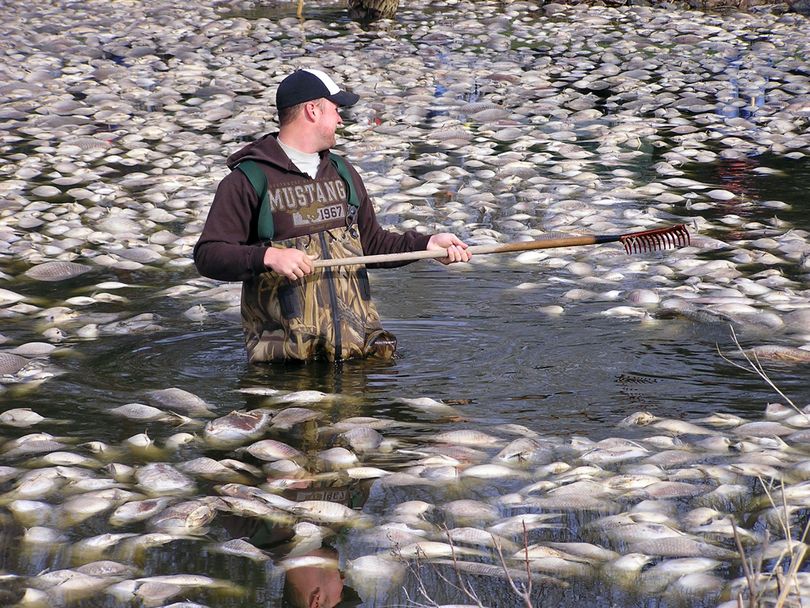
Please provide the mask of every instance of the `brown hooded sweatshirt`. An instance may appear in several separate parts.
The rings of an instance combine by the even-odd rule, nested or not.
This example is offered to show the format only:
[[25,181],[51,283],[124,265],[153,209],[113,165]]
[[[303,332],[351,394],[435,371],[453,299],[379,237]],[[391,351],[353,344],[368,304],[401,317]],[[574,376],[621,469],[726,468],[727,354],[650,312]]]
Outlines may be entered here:
[[[321,162],[315,179],[299,170],[279,147],[275,134],[270,134],[246,146],[228,158],[227,164],[232,170],[241,160],[251,159],[258,162],[267,175],[275,230],[273,241],[281,241],[345,224],[348,208],[344,192],[342,201],[338,200],[345,187],[326,152],[321,153]],[[224,281],[246,281],[268,270],[262,261],[268,245],[260,241],[258,234],[259,201],[255,191],[242,171],[235,170],[225,177],[219,185],[201,235],[194,249],[194,261],[201,275]],[[360,201],[357,222],[364,255],[386,254],[422,250],[426,249],[430,236],[411,231],[402,234],[386,231],[378,223],[372,202],[356,170],[347,162]],[[332,207],[342,203],[340,219],[313,217],[313,211],[319,207]],[[381,264],[376,266],[394,267],[403,264]]]

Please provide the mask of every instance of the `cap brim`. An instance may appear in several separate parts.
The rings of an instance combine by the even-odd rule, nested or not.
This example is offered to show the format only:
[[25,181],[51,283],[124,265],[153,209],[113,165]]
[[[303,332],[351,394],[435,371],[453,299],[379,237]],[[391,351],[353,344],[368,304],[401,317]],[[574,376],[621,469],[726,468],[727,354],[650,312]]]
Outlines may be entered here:
[[343,107],[353,106],[355,104],[359,101],[359,95],[342,90],[337,93],[333,95],[328,96],[327,99],[328,99],[337,105]]

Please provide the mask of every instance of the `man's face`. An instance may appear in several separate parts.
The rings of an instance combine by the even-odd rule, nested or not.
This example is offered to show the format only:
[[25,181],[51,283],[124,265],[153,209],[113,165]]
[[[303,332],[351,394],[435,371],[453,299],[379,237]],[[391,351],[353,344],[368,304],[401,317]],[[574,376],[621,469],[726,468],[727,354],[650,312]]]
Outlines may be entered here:
[[316,104],[317,113],[316,120],[316,132],[318,139],[318,146],[319,150],[325,150],[334,146],[336,142],[335,134],[337,127],[343,124],[342,118],[339,113],[339,107],[332,102],[326,99],[319,99]]

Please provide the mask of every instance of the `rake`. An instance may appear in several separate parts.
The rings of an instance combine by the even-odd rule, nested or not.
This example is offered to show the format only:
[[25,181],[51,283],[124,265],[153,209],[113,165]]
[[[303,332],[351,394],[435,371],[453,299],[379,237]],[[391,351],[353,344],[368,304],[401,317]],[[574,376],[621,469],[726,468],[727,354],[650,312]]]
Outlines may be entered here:
[[[690,243],[690,237],[685,225],[679,224],[671,226],[618,235],[596,235],[566,236],[553,233],[544,238],[530,241],[523,241],[494,245],[480,245],[468,247],[467,251],[475,255],[524,251],[540,249],[569,247],[617,242],[621,242],[627,254],[657,251],[663,249],[684,247]],[[351,265],[397,262],[446,257],[447,253],[445,249],[438,249],[399,253],[361,256],[333,259],[320,259],[313,262],[314,267],[321,268]]]

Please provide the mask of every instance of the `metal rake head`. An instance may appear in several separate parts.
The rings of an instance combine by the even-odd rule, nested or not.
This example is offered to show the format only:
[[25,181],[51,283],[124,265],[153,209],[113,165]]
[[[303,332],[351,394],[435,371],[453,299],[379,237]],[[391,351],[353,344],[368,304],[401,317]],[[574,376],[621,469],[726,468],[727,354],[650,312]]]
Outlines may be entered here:
[[670,248],[677,248],[689,245],[690,241],[690,236],[684,224],[680,224],[673,226],[628,234],[620,237],[619,240],[623,245],[627,254],[655,251]]

